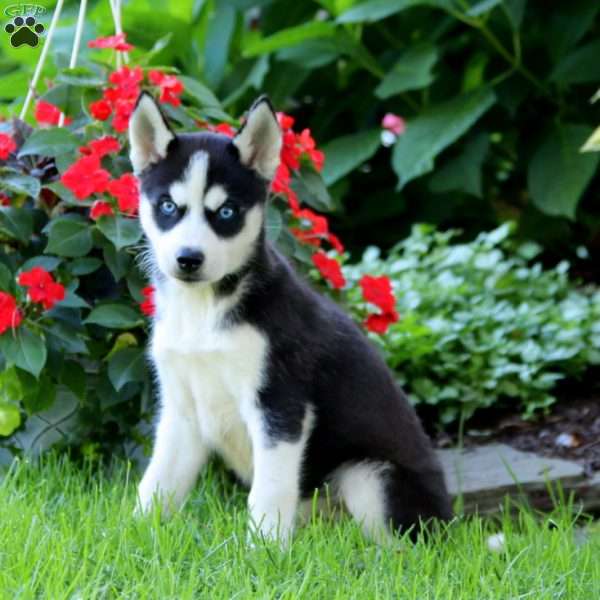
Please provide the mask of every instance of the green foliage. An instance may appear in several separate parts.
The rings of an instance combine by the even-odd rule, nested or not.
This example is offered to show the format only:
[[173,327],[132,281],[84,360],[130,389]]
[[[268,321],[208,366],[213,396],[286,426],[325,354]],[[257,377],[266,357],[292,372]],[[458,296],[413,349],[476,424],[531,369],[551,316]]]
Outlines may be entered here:
[[457,232],[440,232],[429,226],[419,225],[383,259],[376,248],[367,249],[360,264],[343,269],[348,280],[356,281],[366,272],[385,274],[392,279],[401,317],[385,337],[375,338],[415,405],[434,405],[441,421],[446,424],[484,408],[516,405],[528,417],[554,403],[553,389],[559,380],[582,375],[588,366],[600,363],[600,291],[576,287],[568,278],[569,263],[563,262],[549,270],[533,260],[541,250],[535,243],[517,243],[508,223],[493,231],[483,233],[470,243],[453,242]]
[[[148,65],[168,65],[182,73],[187,97],[198,103],[197,117],[229,120],[229,114],[240,115],[258,93],[268,93],[277,108],[301,117],[301,128],[309,124],[317,141],[330,151],[324,174],[342,227],[350,231],[354,251],[374,241],[388,247],[409,230],[411,222],[427,221],[444,226],[462,226],[473,234],[503,221],[507,217],[521,221],[521,232],[542,242],[551,252],[575,255],[574,249],[584,243],[594,254],[599,230],[597,155],[580,156],[579,148],[597,125],[597,110],[589,101],[600,83],[598,1],[578,0],[549,9],[543,3],[521,0],[327,0],[300,2],[289,0],[215,0],[162,3],[138,0],[123,7],[123,25],[135,47],[131,58]],[[90,7],[77,68],[66,68],[77,11],[65,11],[55,44],[56,64],[47,64],[41,78],[55,78],[57,84],[41,96],[71,113],[77,111],[103,79],[85,43],[97,35],[114,33],[109,3],[97,2]],[[11,116],[21,105],[37,51],[11,48],[7,35],[0,42],[1,113]],[[407,122],[406,132],[390,151],[379,148],[376,135],[384,113],[400,114]],[[367,201],[356,217],[356,197]],[[36,184],[21,179],[13,185]],[[377,204],[385,197],[385,210]]]

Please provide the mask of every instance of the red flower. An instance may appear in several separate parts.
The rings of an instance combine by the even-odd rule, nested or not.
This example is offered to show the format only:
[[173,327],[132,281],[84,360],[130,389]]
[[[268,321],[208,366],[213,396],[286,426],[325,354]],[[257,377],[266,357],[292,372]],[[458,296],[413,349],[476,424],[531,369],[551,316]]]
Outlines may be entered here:
[[142,289],[141,292],[145,299],[140,304],[140,308],[143,314],[150,316],[154,315],[156,309],[154,301],[154,296],[155,290],[154,286],[149,286]]
[[364,322],[364,326],[369,330],[375,333],[384,334],[390,325],[398,321],[399,317],[396,311],[390,313],[378,314],[370,314]]
[[101,168],[100,161],[100,157],[95,154],[91,154],[80,159],[70,166],[61,177],[61,181],[78,199],[82,200],[94,193],[102,193],[106,191],[110,178],[110,174],[105,170]]
[[151,70],[148,75],[150,82],[154,85],[159,87],[161,91],[160,102],[172,104],[174,106],[179,106],[181,102],[179,97],[183,91],[184,87],[180,80],[175,75],[169,75],[157,70]]
[[105,104],[94,103],[99,114],[106,119],[111,114],[107,111],[109,107],[115,115],[112,122],[114,129],[119,132],[123,132],[127,129],[130,117],[135,107],[135,103],[140,93],[140,84],[143,79],[143,73],[140,67],[131,68],[124,66],[109,75],[109,81],[116,87],[110,87],[104,90],[103,97]]
[[302,152],[307,153],[317,171],[321,172],[324,162],[324,153],[316,149],[316,143],[312,137],[309,129],[304,129],[297,137],[297,142]]
[[94,154],[101,158],[108,154],[119,152],[121,147],[117,139],[112,136],[106,136],[92,141],[86,146],[80,147],[79,151],[84,155],[90,155]]
[[281,128],[284,131],[293,127],[295,120],[294,118],[279,111],[277,114],[278,121]]
[[16,300],[13,296],[7,293],[0,291],[0,334],[3,334],[8,328],[16,329],[20,324],[22,320],[22,315],[17,307]]
[[118,100],[115,105],[115,116],[112,122],[113,127],[117,132],[122,133],[126,131],[128,127],[130,118],[135,108],[135,102],[127,100]]
[[383,118],[381,124],[383,128],[389,131],[398,136],[404,133],[406,128],[406,124],[403,118],[398,115],[391,113],[387,113]]
[[117,200],[119,208],[122,212],[132,215],[136,214],[139,206],[139,186],[136,177],[131,173],[126,173],[119,178],[112,181],[108,184],[108,190],[110,194],[114,196]]
[[9,206],[11,205],[11,201],[8,195],[4,194],[5,193],[0,192],[0,206]]
[[293,131],[289,130],[283,133],[282,140],[282,146],[280,156],[281,162],[291,169],[296,170],[300,167],[300,158],[302,154],[302,148],[296,144],[296,139],[297,141],[296,135]]
[[90,213],[90,217],[92,220],[96,220],[102,216],[114,216],[115,213],[111,204],[105,201],[95,201],[91,208]]
[[376,333],[385,333],[389,325],[399,320],[399,316],[395,308],[396,302],[392,289],[390,279],[384,276],[376,277],[368,275],[364,275],[359,282],[362,289],[363,298],[380,309],[382,313],[369,315],[364,324],[367,329]]
[[325,279],[329,281],[334,288],[339,289],[343,287],[346,283],[339,263],[334,259],[329,258],[324,252],[320,251],[312,255],[312,261],[323,277]]
[[121,33],[116,35],[98,38],[88,42],[88,47],[98,49],[113,49],[117,51],[126,52],[131,50],[134,46],[126,42],[126,33]]
[[101,99],[97,101],[90,103],[89,108],[91,114],[93,118],[102,121],[106,121],[112,113],[112,107],[110,103],[105,99]]
[[363,297],[366,301],[378,307],[385,313],[394,311],[396,302],[395,298],[393,294],[390,280],[385,276],[376,277],[368,275],[364,275],[359,282],[362,289]]
[[[40,100],[36,104],[35,112],[34,116],[38,124],[44,124],[53,126],[58,125],[61,113],[60,109],[54,105],[44,100]],[[69,124],[73,120],[69,118],[65,118],[64,123]]]
[[211,128],[215,132],[220,133],[229,137],[233,137],[236,132],[232,126],[227,123],[221,123]]
[[54,281],[53,276],[41,267],[33,267],[31,270],[21,273],[18,278],[18,284],[28,288],[28,295],[32,302],[41,303],[46,310],[50,310],[56,303],[64,299],[65,295],[65,290],[64,286]]
[[[121,67],[109,75],[109,81],[116,86],[120,93],[120,98],[127,94],[129,98],[138,87],[143,80],[143,72],[140,66],[131,69],[125,65]],[[136,92],[135,97],[129,99],[136,99],[138,94]]]
[[16,150],[17,146],[13,138],[9,134],[0,133],[0,160],[4,160],[8,159],[9,155]]
[[335,234],[329,233],[328,236],[328,240],[332,247],[341,255],[344,251],[344,247],[340,239]]
[[322,240],[328,237],[328,222],[325,216],[319,215],[308,209],[303,209],[296,212],[295,216],[305,223],[310,223],[310,228],[304,230],[295,228],[291,230],[294,236],[301,241],[316,246],[320,246]]

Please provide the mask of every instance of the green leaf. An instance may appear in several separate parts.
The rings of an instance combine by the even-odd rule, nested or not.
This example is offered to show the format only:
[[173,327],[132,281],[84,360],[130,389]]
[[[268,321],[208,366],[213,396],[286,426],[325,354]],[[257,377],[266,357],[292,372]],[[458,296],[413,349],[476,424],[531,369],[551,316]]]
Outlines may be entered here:
[[93,309],[84,323],[89,324],[95,324],[114,329],[128,329],[143,325],[143,320],[138,312],[129,306],[121,304],[104,304]]
[[218,99],[208,87],[196,80],[186,76],[179,76],[180,81],[184,84],[185,93],[195,99],[201,107],[214,107],[219,108],[221,105]]
[[116,281],[118,281],[126,275],[131,265],[132,259],[131,255],[124,251],[117,251],[113,244],[107,242],[104,248],[103,254],[105,263],[109,269]]
[[307,69],[316,69],[326,65],[337,59],[342,50],[336,42],[336,39],[324,38],[325,39],[308,40],[297,45],[280,50],[276,55],[279,60],[291,62]]
[[488,135],[482,133],[467,143],[462,153],[455,158],[449,161],[431,177],[429,188],[434,192],[446,192],[458,190],[482,198],[482,166],[489,148]]
[[33,222],[31,210],[27,208],[7,207],[0,207],[0,233],[5,235],[12,239],[27,243],[32,235],[33,229]]
[[21,419],[19,411],[15,405],[4,402],[0,402],[0,435],[5,436],[9,436],[21,425]]
[[55,157],[64,154],[75,151],[81,145],[78,141],[76,137],[64,128],[54,127],[47,129],[40,129],[33,132],[27,139],[19,152],[19,157],[32,155],[49,156]]
[[299,44],[309,39],[326,38],[334,35],[336,30],[335,26],[332,22],[312,21],[300,25],[282,30],[265,38],[253,39],[249,41],[243,50],[243,56],[250,57],[272,52]]
[[86,396],[86,388],[87,376],[83,367],[79,362],[73,361],[65,361],[60,379],[61,383],[70,389],[80,400],[84,400]]
[[302,168],[294,177],[292,181],[292,188],[298,196],[301,202],[323,212],[328,212],[334,209],[333,202],[328,192],[321,175],[308,168]]
[[466,132],[495,102],[495,95],[491,89],[486,88],[459,96],[445,103],[433,106],[407,124],[406,132],[398,139],[393,150],[392,165],[399,179],[398,190],[411,180],[432,170],[436,156]]
[[23,391],[22,403],[28,414],[31,415],[46,410],[52,406],[56,397],[56,387],[50,377],[44,374],[38,380],[30,374],[22,370],[18,372]]
[[4,264],[0,262],[0,290],[4,291],[8,291],[13,288],[14,284],[14,276],[10,269]]
[[24,262],[19,269],[19,272],[27,271],[35,267],[41,267],[45,270],[50,272],[55,270],[61,263],[63,260],[57,257],[39,255],[31,258]]
[[397,13],[415,6],[429,6],[449,10],[453,8],[456,3],[451,0],[372,0],[360,4],[343,13],[336,21],[340,23],[370,23],[378,21]]
[[466,12],[467,16],[472,17],[477,17],[490,11],[494,8],[505,0],[482,0],[471,7]]
[[583,125],[565,124],[553,130],[536,151],[529,165],[528,174],[528,186],[533,202],[543,213],[555,216],[561,216],[574,219],[579,199],[595,172],[600,158],[598,154],[580,154],[579,149],[591,132],[589,128]]
[[102,266],[102,261],[96,258],[92,257],[83,257],[70,261],[68,266],[71,273],[76,276],[80,276],[87,275],[95,271]]
[[275,242],[279,237],[282,230],[283,222],[281,212],[271,201],[267,206],[267,210],[265,222],[266,236],[270,242]]
[[428,44],[424,44],[408,49],[400,58],[377,87],[374,94],[382,100],[405,91],[420,89],[432,83],[434,79],[432,69],[438,60],[438,51],[436,47]]
[[116,390],[120,391],[127,383],[144,381],[146,377],[146,365],[145,354],[143,350],[138,348],[126,348],[115,353],[110,359],[108,367],[108,375],[111,382]]
[[348,135],[332,140],[321,148],[325,155],[325,161],[322,176],[327,185],[331,185],[373,156],[380,145],[380,129],[372,129]]
[[86,221],[67,217],[60,217],[50,222],[47,230],[48,242],[45,252],[67,257],[79,257],[87,255],[92,248],[93,244],[90,225]]
[[600,40],[595,40],[571,52],[562,58],[551,73],[550,80],[556,82],[560,85],[595,82],[600,80]]
[[15,330],[9,330],[0,336],[0,349],[9,363],[13,364],[37,377],[46,363],[47,353],[45,342],[42,338],[36,335],[24,326],[20,326]]
[[80,66],[81,67],[67,68],[62,70],[56,77],[57,82],[79,87],[88,87],[97,88],[106,84],[105,79],[91,69],[86,67]]
[[56,349],[64,353],[79,354],[88,354],[88,350],[83,337],[82,331],[63,321],[54,320],[56,321],[47,329],[46,333],[49,343]]
[[511,23],[513,30],[517,31],[520,29],[523,18],[524,13],[527,0],[504,0],[504,7],[506,11],[508,17]]
[[141,239],[142,233],[138,220],[121,216],[105,216],[98,219],[96,226],[115,246],[118,251],[125,247],[135,244]]
[[60,308],[89,308],[90,306],[86,301],[74,292],[68,289],[66,291],[65,297],[60,303]]
[[25,195],[34,199],[38,197],[41,187],[39,179],[31,176],[14,173],[2,173],[0,177],[0,182],[3,187],[16,194]]
[[205,55],[204,76],[208,84],[214,89],[219,86],[223,78],[232,37],[235,26],[237,13],[234,7],[225,2],[216,2],[214,11],[210,16],[208,20],[204,51]]

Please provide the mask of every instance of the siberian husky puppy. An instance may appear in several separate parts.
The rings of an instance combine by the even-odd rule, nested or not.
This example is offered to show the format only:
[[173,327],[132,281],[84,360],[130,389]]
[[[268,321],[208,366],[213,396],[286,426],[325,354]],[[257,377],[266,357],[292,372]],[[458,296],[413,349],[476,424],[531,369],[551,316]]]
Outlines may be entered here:
[[416,415],[379,354],[349,317],[333,302],[310,288],[265,236],[264,220],[270,182],[278,166],[283,136],[268,98],[260,97],[249,110],[245,123],[233,139],[214,133],[175,134],[151,96],[142,93],[130,122],[131,161],[141,184],[140,220],[148,242],[157,297],[149,352],[159,381],[161,407],[152,457],[139,488],[139,509],[144,513],[156,500],[167,512],[181,506],[211,454],[216,452],[250,489],[248,502],[251,525],[260,535],[286,542],[292,533],[299,503],[326,484],[372,538],[413,527],[414,535],[423,521],[451,518],[451,507],[440,466]]

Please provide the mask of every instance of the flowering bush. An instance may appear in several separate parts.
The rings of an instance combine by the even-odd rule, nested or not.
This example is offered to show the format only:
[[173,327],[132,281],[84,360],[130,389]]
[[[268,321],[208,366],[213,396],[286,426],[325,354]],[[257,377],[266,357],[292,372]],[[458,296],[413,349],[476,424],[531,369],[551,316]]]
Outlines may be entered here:
[[388,276],[364,295],[369,301],[376,302],[383,291],[382,311],[390,279],[396,295],[402,319],[391,326],[386,336],[375,338],[415,405],[434,407],[441,422],[446,424],[488,407],[512,406],[521,409],[527,417],[555,402],[553,391],[557,383],[566,377],[579,378],[590,365],[600,364],[600,291],[594,287],[579,289],[568,277],[569,264],[565,261],[552,269],[544,269],[535,259],[542,249],[532,242],[519,243],[511,233],[512,225],[506,224],[495,230],[481,234],[470,243],[452,243],[458,232],[438,232],[432,226],[419,225],[383,259],[377,247],[367,249],[360,263],[343,267],[343,274],[354,294],[353,303],[361,302],[354,282],[372,282],[373,278],[365,272]]
[[[152,292],[136,259],[142,235],[137,219],[139,188],[126,156],[126,128],[142,87],[154,93],[177,128],[215,131],[232,137],[235,123],[199,83],[163,70],[126,65],[113,70],[99,62],[83,68],[65,70],[58,75],[80,102],[57,106],[45,99],[38,100],[33,114],[38,126],[34,130],[18,119],[0,125],[0,182],[4,191],[0,211],[0,437],[0,442],[14,450],[42,448],[61,440],[80,447],[91,454],[140,437],[137,424],[151,412],[151,385],[144,358],[148,316],[154,311]],[[360,284],[365,301],[358,304],[346,301],[354,294],[343,275],[344,248],[321,211],[330,209],[331,200],[320,175],[325,159],[307,128],[296,132],[292,116],[278,114],[284,141],[268,214],[267,235],[340,302],[346,302],[353,316],[369,330],[381,334],[399,318],[389,282],[385,278],[365,276]],[[132,48],[123,35],[93,40],[89,47],[123,52]],[[72,111],[72,106],[83,106],[83,110]],[[67,126],[57,127],[62,118]]]

